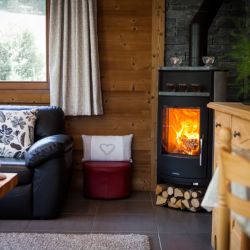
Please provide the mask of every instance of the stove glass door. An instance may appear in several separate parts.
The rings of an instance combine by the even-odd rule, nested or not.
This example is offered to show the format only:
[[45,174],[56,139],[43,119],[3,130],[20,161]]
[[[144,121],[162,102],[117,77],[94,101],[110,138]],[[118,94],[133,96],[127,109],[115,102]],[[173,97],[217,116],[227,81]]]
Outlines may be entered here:
[[190,108],[174,107],[176,108],[168,107],[164,107],[163,113],[162,128],[162,154],[166,153],[186,155],[198,156],[200,152],[200,108]]

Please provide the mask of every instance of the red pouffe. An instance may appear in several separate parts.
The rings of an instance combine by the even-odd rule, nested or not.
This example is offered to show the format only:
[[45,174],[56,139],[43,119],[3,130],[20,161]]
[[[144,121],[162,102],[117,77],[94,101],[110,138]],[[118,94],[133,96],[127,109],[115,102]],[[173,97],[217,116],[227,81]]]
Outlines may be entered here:
[[130,162],[118,161],[87,161],[82,163],[83,173],[83,191],[85,196],[90,198],[109,199],[115,199],[124,198],[130,195],[131,187],[131,182],[132,166]]

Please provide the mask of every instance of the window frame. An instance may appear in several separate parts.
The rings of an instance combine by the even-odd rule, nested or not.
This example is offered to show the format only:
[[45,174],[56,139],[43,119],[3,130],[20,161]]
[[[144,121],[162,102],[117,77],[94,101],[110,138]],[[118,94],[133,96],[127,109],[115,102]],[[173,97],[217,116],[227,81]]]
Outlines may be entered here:
[[46,80],[44,81],[1,81],[0,79],[0,90],[49,90],[49,17],[50,9],[49,2],[50,1],[46,0],[46,16],[45,20],[46,34],[46,42],[45,40],[46,46]]

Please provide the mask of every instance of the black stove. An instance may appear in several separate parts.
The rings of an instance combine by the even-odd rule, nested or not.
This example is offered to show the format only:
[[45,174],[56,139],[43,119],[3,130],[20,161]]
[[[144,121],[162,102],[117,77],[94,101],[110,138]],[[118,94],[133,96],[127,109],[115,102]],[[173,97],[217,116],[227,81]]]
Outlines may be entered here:
[[203,66],[197,66],[195,67],[164,67],[159,70],[158,129],[157,158],[157,182],[192,186],[206,186],[211,178],[212,166],[212,157],[213,119],[211,111],[206,106],[211,101],[225,101],[226,93],[226,72],[215,68],[211,68]]

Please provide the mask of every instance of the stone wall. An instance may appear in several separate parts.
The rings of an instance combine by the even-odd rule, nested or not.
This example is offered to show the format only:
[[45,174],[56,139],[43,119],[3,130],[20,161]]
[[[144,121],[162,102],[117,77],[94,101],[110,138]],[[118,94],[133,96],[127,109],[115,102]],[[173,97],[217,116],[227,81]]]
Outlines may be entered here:
[[[224,69],[228,69],[229,73],[228,86],[228,101],[238,101],[240,99],[237,93],[241,85],[235,81],[236,75],[237,73],[235,69],[235,61],[228,56],[228,53],[231,49],[235,40],[232,38],[232,32],[237,32],[235,22],[242,20],[245,15],[249,0],[225,0],[222,5],[209,29],[208,42],[208,55],[215,56],[216,60],[215,65]],[[174,55],[178,55],[183,57],[183,65],[187,66],[189,59],[189,25],[193,17],[198,10],[203,1],[204,0],[166,0],[166,27],[165,64],[169,66],[169,58]]]

